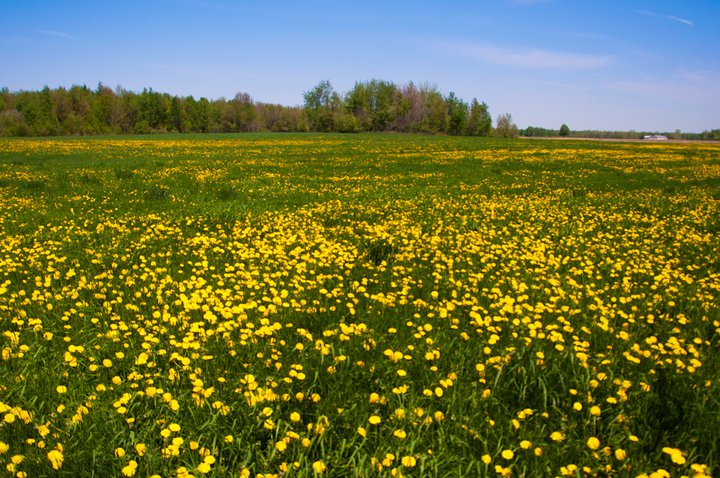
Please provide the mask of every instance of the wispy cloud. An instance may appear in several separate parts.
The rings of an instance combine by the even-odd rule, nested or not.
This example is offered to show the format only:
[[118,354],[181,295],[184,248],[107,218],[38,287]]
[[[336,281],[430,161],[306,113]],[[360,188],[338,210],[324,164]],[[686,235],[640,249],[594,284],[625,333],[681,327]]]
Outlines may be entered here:
[[72,39],[76,37],[66,32],[65,32],[50,30],[35,30],[36,33],[63,38]]
[[556,0],[510,0],[511,3],[517,5],[521,5],[525,6],[529,5],[533,5],[552,2]]
[[530,68],[548,68],[585,69],[598,68],[611,64],[613,56],[603,55],[580,54],[538,49],[522,49],[463,43],[444,43],[439,46],[449,53],[466,57],[477,61],[500,65]]
[[678,22],[690,26],[694,26],[694,23],[691,21],[686,19],[671,15],[661,14],[654,12],[643,10],[638,10],[638,13],[647,16],[662,18],[673,21]]
[[643,96],[663,101],[672,100],[691,102],[706,105],[711,104],[720,105],[720,72],[681,69],[664,78],[646,78],[625,80],[610,82],[604,86],[609,89],[639,96]]
[[690,26],[694,26],[694,24],[692,21],[678,17],[670,15],[665,16],[669,19],[682,23],[683,23]]

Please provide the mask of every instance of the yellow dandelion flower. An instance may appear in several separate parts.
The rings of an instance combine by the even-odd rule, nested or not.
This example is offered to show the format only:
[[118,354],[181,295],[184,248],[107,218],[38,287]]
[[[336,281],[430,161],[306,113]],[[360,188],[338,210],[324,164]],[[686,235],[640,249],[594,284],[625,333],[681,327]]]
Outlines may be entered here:
[[59,470],[62,466],[64,459],[63,453],[56,449],[54,449],[47,453],[47,458],[51,463],[54,470]]
[[592,450],[596,450],[600,447],[600,442],[598,438],[593,436],[587,439],[586,446]]
[[130,477],[134,476],[136,472],[137,468],[137,462],[134,460],[130,460],[130,462],[124,467],[123,467],[121,471],[125,476]]
[[315,461],[312,466],[315,473],[320,474],[324,473],[325,472],[327,468],[324,462],[322,461]]
[[680,465],[685,464],[686,460],[681,450],[675,448],[667,447],[663,447],[662,452],[669,455],[673,463]]

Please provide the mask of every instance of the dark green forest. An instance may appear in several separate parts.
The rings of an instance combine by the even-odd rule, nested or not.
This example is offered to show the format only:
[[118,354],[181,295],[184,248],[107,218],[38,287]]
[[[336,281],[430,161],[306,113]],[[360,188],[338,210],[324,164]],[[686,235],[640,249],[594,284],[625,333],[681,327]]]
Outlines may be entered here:
[[[238,93],[231,99],[213,99],[176,96],[146,88],[139,93],[119,88],[113,89],[101,83],[94,89],[84,86],[45,88],[39,91],[11,91],[7,88],[0,89],[0,136],[45,136],[168,133],[277,132],[398,132],[478,136],[577,137],[636,139],[653,132],[631,131],[572,131],[565,123],[557,130],[531,126],[519,130],[508,113],[497,116],[494,126],[487,104],[476,99],[468,102],[451,93],[444,96],[436,86],[410,83],[400,86],[383,79],[356,83],[350,92],[338,93],[328,81],[322,81],[304,93],[304,104],[300,106],[287,106],[257,102],[247,93]],[[720,139],[720,129],[698,133],[673,132],[664,134],[673,139]]]

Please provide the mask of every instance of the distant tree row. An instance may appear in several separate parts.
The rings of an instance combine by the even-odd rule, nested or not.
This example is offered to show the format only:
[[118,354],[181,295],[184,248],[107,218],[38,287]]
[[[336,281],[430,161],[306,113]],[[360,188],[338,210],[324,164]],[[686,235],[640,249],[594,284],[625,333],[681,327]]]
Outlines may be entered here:
[[532,126],[519,130],[519,135],[526,137],[559,137],[605,139],[642,139],[648,135],[662,135],[669,139],[684,140],[720,140],[720,129],[715,129],[698,133],[688,133],[677,130],[673,132],[641,131],[615,131],[585,130],[571,131],[567,125],[563,124],[559,130],[550,129]]
[[387,81],[373,80],[356,83],[352,90],[344,94],[337,93],[328,81],[322,81],[304,94],[304,105],[294,107],[254,102],[248,93],[239,93],[232,99],[209,100],[205,98],[181,97],[146,89],[139,93],[119,88],[114,90],[102,84],[93,89],[83,86],[52,89],[46,87],[39,91],[10,92],[7,88],[0,89],[0,136],[37,136],[115,134],[137,134],[171,132],[241,132],[260,131],[291,132],[304,131],[337,132],[386,131],[482,136],[494,134],[501,136],[516,136],[518,131],[509,114],[498,117],[498,126],[494,129],[487,104],[474,99],[469,104],[452,93],[444,96],[433,86],[409,84],[401,87]]

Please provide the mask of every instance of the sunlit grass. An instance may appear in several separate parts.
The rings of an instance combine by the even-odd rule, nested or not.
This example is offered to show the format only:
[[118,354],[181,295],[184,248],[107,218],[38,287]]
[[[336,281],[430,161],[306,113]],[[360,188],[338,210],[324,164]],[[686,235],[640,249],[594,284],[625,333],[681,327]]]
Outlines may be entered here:
[[715,145],[522,141],[387,135],[223,135],[0,141],[0,464],[9,476],[316,476],[660,476],[710,476],[720,460],[719,306],[720,280],[720,148]]

